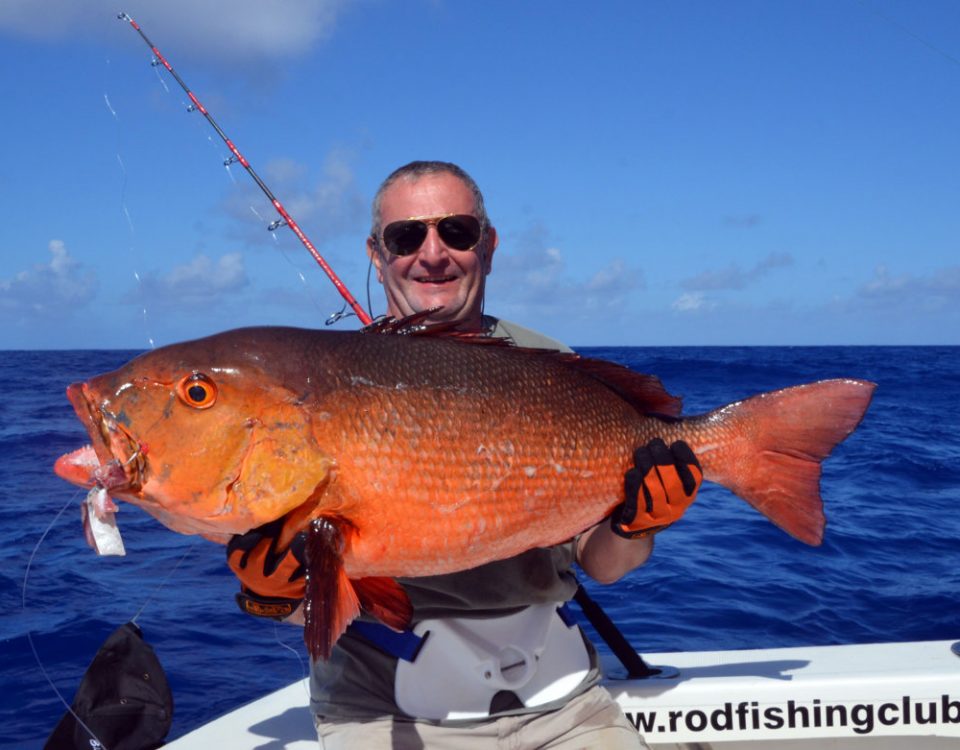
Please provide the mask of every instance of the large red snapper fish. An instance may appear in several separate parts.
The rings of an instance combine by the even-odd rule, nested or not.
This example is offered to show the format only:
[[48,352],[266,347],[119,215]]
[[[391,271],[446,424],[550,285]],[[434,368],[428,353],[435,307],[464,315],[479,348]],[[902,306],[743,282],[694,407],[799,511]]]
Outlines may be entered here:
[[767,393],[695,417],[680,417],[680,400],[668,394],[658,379],[615,364],[566,354],[429,335],[396,335],[403,322],[372,332],[337,332],[268,327],[235,330],[150,351],[117,370],[68,387],[67,394],[93,443],[58,460],[54,470],[64,479],[138,505],[174,531],[222,541],[290,513],[309,529],[306,639],[312,655],[328,656],[333,644],[362,607],[396,628],[406,626],[410,615],[409,600],[394,578],[448,573],[565,541],[602,520],[624,499],[623,475],[631,465],[633,449],[655,438],[687,441],[700,460],[705,478],[729,488],[793,537],[812,545],[821,543],[825,523],[819,491],[820,463],[859,424],[876,386],[861,380],[828,380]]

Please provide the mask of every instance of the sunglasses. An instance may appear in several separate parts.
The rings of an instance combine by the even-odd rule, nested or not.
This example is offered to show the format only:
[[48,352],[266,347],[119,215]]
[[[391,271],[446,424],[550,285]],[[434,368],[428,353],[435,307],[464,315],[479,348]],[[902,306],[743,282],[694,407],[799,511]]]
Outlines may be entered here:
[[471,250],[479,243],[482,233],[480,221],[475,216],[460,214],[435,217],[413,218],[392,222],[384,228],[382,234],[383,244],[390,253],[397,256],[406,256],[414,253],[421,247],[427,236],[430,226],[435,226],[440,238],[448,247],[462,251]]

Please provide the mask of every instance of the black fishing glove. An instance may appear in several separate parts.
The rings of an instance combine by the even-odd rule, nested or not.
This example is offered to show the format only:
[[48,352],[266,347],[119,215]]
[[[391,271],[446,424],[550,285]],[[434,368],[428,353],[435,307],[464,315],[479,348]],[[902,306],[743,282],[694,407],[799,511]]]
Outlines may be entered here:
[[626,472],[624,481],[625,499],[611,514],[611,527],[616,534],[629,539],[645,537],[663,530],[679,519],[694,500],[702,480],[702,472],[699,462],[687,443],[680,441],[675,442],[668,448],[662,439],[657,438],[634,451],[634,467]]
[[302,531],[297,533],[286,547],[278,548],[288,517],[285,516],[241,535],[233,536],[227,546],[227,563],[241,583],[241,592],[236,595],[236,601],[243,611],[255,616],[281,620],[291,615],[302,602],[305,592],[305,552],[306,534]]

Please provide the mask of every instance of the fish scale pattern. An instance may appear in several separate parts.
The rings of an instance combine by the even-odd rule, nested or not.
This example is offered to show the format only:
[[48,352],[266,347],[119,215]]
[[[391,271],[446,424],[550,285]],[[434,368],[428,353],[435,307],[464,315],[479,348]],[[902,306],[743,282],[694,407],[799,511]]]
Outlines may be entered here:
[[[398,341],[397,357],[385,357],[376,378],[360,381],[351,373],[344,373],[343,384],[364,407],[357,413],[343,415],[338,425],[336,492],[355,529],[344,562],[350,575],[430,575],[477,565],[534,546],[544,546],[564,540],[603,517],[620,498],[623,473],[639,416],[609,391],[549,356],[430,340]],[[382,341],[367,339],[371,350],[381,353]],[[353,352],[357,360],[372,359],[374,352]],[[336,388],[328,397],[336,402]]]

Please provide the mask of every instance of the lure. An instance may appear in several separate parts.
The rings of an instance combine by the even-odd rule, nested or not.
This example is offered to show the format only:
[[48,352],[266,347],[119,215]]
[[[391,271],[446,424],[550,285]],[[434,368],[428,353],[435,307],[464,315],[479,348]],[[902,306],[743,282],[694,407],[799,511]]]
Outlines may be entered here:
[[116,514],[118,507],[107,494],[107,490],[101,486],[91,488],[81,506],[81,510],[84,532],[89,545],[101,556],[122,556],[126,554],[124,544],[116,522]]

